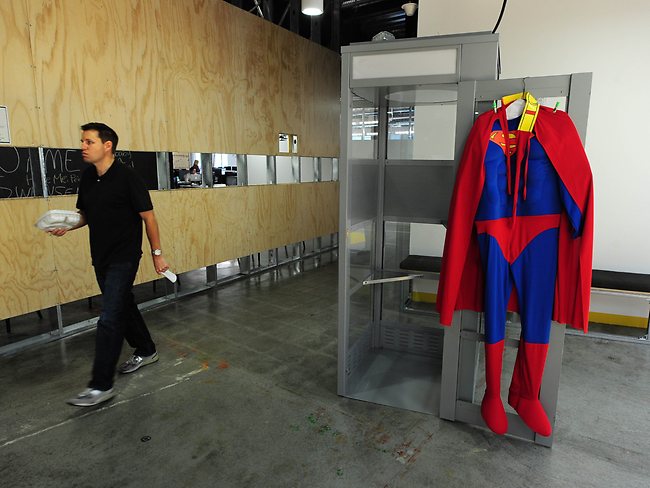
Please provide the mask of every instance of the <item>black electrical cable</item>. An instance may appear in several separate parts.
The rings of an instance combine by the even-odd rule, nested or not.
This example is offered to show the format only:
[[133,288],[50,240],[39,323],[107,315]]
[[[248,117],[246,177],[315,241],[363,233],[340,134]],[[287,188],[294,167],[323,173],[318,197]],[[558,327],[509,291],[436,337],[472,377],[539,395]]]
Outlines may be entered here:
[[504,0],[502,6],[501,11],[498,18],[497,22],[493,30],[492,29],[492,33],[496,33],[497,29],[499,26],[503,16],[507,4],[507,0]]

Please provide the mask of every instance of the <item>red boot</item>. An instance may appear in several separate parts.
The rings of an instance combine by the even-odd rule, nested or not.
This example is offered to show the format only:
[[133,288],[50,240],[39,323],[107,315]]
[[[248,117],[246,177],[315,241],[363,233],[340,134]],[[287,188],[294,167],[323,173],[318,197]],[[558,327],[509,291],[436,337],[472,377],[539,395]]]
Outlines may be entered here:
[[531,430],[543,436],[550,436],[552,432],[551,425],[539,399],[539,395],[548,348],[548,344],[527,343],[521,340],[509,395],[509,403],[517,412],[521,418]]
[[519,401],[521,386],[522,364],[525,353],[523,351],[523,339],[520,339],[518,350],[512,376],[511,383],[509,390],[508,400],[508,404],[516,409]]
[[481,414],[487,426],[494,432],[501,435],[506,433],[508,429],[507,419],[500,394],[500,389],[504,342],[503,340],[493,344],[485,343],[485,357],[486,387],[485,394],[481,406]]

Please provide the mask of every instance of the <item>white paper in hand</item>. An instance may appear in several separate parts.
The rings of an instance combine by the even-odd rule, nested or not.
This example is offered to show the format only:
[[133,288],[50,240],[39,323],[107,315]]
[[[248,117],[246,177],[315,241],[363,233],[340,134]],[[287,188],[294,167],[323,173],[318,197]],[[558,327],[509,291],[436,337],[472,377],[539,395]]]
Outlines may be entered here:
[[175,283],[177,280],[177,275],[170,271],[171,270],[167,270],[162,273],[161,274],[167,278],[170,282]]

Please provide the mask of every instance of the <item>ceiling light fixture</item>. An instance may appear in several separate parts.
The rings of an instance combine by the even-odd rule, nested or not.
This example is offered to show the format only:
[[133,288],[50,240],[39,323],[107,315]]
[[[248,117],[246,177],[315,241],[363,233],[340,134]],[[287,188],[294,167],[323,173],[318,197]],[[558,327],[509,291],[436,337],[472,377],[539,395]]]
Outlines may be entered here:
[[400,7],[405,11],[406,16],[413,16],[418,7],[418,4],[413,2],[409,2],[404,4]]
[[317,16],[323,14],[323,0],[302,0],[302,13],[309,16]]

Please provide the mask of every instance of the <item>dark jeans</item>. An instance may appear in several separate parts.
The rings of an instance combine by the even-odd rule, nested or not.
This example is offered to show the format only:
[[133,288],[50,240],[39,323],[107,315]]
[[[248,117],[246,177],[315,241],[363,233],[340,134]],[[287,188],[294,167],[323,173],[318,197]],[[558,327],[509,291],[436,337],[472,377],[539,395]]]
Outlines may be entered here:
[[124,337],[135,350],[135,354],[142,356],[148,356],[154,353],[156,349],[145,323],[135,303],[132,291],[133,284],[140,261],[130,262],[114,263],[100,269],[95,269],[97,281],[102,292],[103,306],[97,326],[95,352],[95,357],[92,373],[92,378],[88,385],[89,388],[104,390],[112,389],[114,376]]

